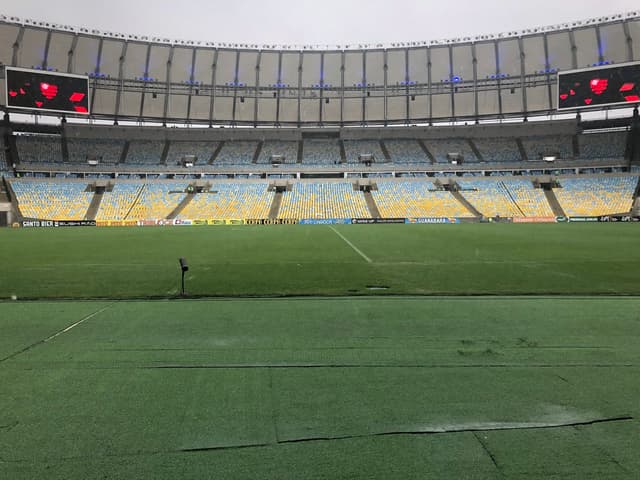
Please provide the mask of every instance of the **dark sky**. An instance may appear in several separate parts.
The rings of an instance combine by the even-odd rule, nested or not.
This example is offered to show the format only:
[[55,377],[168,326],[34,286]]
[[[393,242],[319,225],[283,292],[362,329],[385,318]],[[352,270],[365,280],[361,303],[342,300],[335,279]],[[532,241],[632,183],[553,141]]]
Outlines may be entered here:
[[57,0],[53,2],[38,0],[4,1],[0,9],[3,14],[76,26],[84,26],[107,31],[165,37],[179,39],[237,43],[330,45],[350,43],[389,43],[397,41],[420,41],[508,31],[640,10],[639,0],[545,0],[529,1],[507,0],[403,0],[316,0],[276,1],[270,2],[255,0],[190,0],[186,1],[166,0]]

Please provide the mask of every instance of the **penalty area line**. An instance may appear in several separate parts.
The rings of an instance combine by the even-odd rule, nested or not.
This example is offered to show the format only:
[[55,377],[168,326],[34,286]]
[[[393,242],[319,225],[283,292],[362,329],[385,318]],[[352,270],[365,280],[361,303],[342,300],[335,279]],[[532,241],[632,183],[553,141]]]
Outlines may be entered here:
[[332,226],[330,226],[330,229],[334,231],[339,237],[367,262],[369,263],[373,263],[372,259],[370,258],[365,254],[357,247],[337,230]]

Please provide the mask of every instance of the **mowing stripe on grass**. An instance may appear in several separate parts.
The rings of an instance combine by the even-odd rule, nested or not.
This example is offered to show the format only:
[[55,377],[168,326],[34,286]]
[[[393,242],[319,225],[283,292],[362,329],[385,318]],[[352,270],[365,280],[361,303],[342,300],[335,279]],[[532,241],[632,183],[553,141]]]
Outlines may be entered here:
[[79,325],[103,312],[117,303],[118,302],[114,302],[86,316],[80,320],[60,331],[44,339],[38,341],[29,345],[18,351],[6,357],[0,359],[0,363],[4,362],[30,350],[38,345],[46,343],[63,334],[69,331]]
[[352,243],[337,230],[332,226],[330,226],[331,231],[332,230],[345,242],[368,263],[373,263],[373,261],[365,254]]
[[115,302],[108,305],[99,310],[88,315],[77,322],[54,334],[44,340],[45,343],[50,341],[63,334],[71,330],[77,326],[94,317],[105,311],[116,303]]

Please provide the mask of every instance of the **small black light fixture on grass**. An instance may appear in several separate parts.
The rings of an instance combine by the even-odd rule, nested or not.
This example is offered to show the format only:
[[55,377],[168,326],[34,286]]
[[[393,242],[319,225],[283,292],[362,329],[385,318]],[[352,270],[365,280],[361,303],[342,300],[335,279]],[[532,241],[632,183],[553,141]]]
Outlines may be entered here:
[[180,258],[179,261],[181,269],[181,278],[182,292],[182,296],[185,296],[185,274],[189,269],[189,267],[186,258]]

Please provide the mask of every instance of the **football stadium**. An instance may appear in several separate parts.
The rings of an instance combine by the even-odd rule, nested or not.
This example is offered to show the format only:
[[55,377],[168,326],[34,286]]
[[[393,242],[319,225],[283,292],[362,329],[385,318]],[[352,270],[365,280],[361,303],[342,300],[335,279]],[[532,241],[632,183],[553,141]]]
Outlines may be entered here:
[[638,479],[640,467],[640,11],[485,35],[403,43],[319,46],[215,43],[116,33],[0,15],[0,304],[0,478],[5,479],[449,479]]

